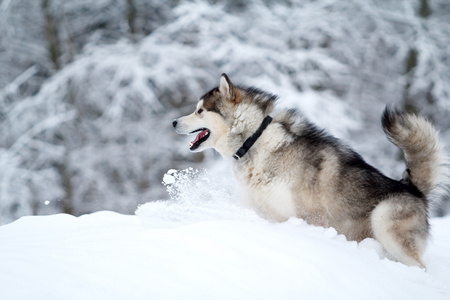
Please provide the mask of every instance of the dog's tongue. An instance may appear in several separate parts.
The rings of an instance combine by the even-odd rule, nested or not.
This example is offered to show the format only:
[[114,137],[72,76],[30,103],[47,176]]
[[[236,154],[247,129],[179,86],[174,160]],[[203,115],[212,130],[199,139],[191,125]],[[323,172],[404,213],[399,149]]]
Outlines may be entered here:
[[204,129],[206,130],[201,131],[196,137],[194,141],[191,142],[191,145],[195,144],[197,142],[202,138],[206,136],[208,134],[208,130]]

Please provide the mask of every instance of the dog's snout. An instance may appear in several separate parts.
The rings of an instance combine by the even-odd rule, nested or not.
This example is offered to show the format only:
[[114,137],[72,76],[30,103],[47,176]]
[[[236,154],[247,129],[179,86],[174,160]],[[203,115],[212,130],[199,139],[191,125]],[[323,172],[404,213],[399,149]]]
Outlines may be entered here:
[[178,122],[176,119],[172,122],[173,127],[175,128]]

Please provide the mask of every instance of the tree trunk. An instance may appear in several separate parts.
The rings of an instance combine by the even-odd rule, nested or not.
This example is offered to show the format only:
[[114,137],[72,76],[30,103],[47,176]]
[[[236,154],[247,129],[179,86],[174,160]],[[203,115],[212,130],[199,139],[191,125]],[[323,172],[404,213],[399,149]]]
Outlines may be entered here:
[[432,12],[431,13],[431,9],[428,3],[428,0],[421,0],[419,11],[419,15],[423,18],[426,18],[430,16]]
[[414,70],[417,65],[418,54],[419,55],[417,50],[412,47],[409,51],[408,56],[406,62],[406,67],[405,71],[406,77],[406,82],[403,97],[403,107],[404,111],[411,113],[417,113],[418,111],[415,102],[412,97],[410,90],[413,83],[414,77]]
[[127,14],[127,18],[130,31],[131,34],[135,34],[136,32],[136,27],[135,23],[136,17],[136,7],[134,1],[135,0],[127,0],[127,8],[128,6]]
[[55,24],[55,20],[51,12],[50,5],[50,0],[41,0],[41,8],[45,18],[45,30],[46,36],[48,43],[50,60],[52,61],[55,69],[58,71],[61,67],[59,63],[59,59],[61,52],[59,42],[57,29]]
[[73,188],[70,175],[67,160],[66,158],[62,163],[57,165],[57,168],[59,173],[61,177],[61,180],[64,191],[64,197],[61,201],[62,207],[62,211],[65,213],[74,215],[75,211],[74,212],[73,201]]

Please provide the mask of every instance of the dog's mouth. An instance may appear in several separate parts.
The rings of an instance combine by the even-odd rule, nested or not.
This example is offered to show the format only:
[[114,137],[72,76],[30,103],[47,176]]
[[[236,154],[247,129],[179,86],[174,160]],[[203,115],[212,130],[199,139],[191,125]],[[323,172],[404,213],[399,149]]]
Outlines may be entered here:
[[190,150],[193,151],[195,150],[204,142],[210,137],[210,130],[206,128],[202,128],[198,129],[191,132],[188,134],[192,134],[198,132],[199,132],[196,137],[194,141],[190,142]]

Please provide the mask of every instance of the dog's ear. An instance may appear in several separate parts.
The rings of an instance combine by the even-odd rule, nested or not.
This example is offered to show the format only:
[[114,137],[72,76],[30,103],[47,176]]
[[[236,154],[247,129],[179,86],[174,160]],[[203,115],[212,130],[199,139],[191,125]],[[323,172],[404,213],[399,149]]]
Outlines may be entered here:
[[237,104],[240,103],[241,99],[240,95],[238,91],[234,86],[231,81],[225,73],[224,72],[221,76],[219,88],[220,93],[227,99]]

